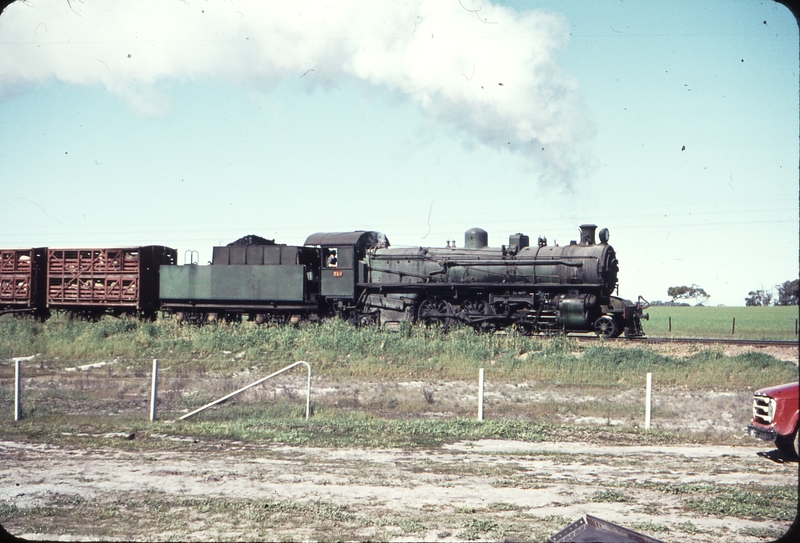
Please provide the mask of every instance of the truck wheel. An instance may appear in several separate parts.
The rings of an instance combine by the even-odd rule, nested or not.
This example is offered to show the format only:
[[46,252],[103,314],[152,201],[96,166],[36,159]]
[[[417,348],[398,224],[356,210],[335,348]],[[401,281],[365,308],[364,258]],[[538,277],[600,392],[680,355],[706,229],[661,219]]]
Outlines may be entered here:
[[599,337],[608,338],[616,337],[620,334],[616,323],[611,316],[600,316],[594,324],[594,331]]
[[800,443],[798,439],[800,436],[800,432],[796,428],[794,435],[794,450],[796,455],[800,460]]
[[798,430],[796,428],[793,434],[785,436],[778,436],[775,441],[775,443],[778,449],[787,456],[792,457],[800,457],[800,452],[798,452]]

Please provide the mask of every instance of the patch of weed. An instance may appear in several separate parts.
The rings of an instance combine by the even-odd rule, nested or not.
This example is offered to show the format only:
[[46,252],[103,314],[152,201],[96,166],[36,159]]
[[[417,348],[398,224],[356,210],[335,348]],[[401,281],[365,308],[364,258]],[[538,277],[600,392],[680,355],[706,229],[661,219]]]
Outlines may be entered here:
[[785,521],[794,519],[797,515],[798,497],[796,488],[771,486],[729,487],[725,485],[718,485],[712,494],[685,500],[683,506],[689,510],[712,515],[752,519]]
[[603,491],[597,491],[589,497],[589,502],[598,502],[621,503],[630,502],[634,501],[634,498],[626,494],[613,490],[605,490]]

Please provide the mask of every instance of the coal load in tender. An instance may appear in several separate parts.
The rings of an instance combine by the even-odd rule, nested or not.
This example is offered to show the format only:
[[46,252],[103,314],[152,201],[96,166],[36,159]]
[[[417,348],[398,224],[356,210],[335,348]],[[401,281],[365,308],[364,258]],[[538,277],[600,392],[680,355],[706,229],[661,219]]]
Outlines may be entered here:
[[254,246],[275,245],[274,239],[270,240],[256,235],[247,235],[232,242],[226,245],[229,247]]

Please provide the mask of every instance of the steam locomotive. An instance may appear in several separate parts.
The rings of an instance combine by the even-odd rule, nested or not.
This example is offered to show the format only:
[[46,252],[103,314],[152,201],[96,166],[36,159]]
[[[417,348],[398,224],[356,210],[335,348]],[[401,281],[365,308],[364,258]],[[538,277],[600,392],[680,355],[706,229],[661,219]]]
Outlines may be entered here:
[[520,233],[510,236],[508,245],[489,247],[487,232],[477,227],[466,231],[463,246],[393,248],[384,234],[373,231],[311,234],[300,247],[249,236],[226,246],[214,247],[211,265],[176,264],[176,250],[161,245],[121,249],[60,249],[0,250],[0,313],[33,313],[43,318],[58,309],[89,317],[105,314],[133,314],[152,317],[159,310],[183,322],[200,323],[249,319],[257,323],[314,320],[336,316],[358,325],[381,325],[392,329],[404,322],[417,322],[446,329],[458,322],[486,332],[513,327],[523,333],[593,332],[602,337],[642,336],[643,309],[648,305],[641,297],[636,303],[612,295],[617,285],[618,262],[607,229],[600,230],[598,244],[595,225],[581,225],[580,239],[564,246],[549,245],[544,237],[531,247],[528,236]]

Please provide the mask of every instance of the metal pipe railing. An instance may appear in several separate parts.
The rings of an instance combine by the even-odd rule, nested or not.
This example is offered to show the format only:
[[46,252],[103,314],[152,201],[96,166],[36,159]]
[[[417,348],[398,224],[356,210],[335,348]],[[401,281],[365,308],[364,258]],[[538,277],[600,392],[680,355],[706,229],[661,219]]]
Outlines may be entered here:
[[306,412],[305,418],[309,419],[310,407],[311,370],[311,365],[304,361],[298,361],[274,373],[269,375],[221,398],[203,406],[185,415],[181,416],[178,420],[184,420],[208,408],[223,402],[244,391],[260,384],[298,365],[303,364],[308,368],[307,389]]

